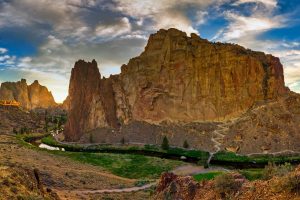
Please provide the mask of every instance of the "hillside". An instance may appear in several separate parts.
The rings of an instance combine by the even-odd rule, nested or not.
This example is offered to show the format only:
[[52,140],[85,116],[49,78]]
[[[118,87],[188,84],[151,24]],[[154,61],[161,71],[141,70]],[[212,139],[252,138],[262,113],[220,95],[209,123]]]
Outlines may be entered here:
[[299,95],[291,92],[284,84],[283,67],[278,58],[259,52],[251,51],[240,46],[232,44],[212,43],[193,34],[189,38],[185,33],[175,29],[161,30],[151,35],[145,48],[141,55],[130,60],[128,64],[122,66],[122,72],[118,75],[114,75],[107,78],[101,77],[96,61],[88,62],[81,60],[76,62],[71,74],[67,107],[69,111],[69,117],[65,131],[66,140],[73,141],[90,142],[89,138],[93,137],[95,142],[119,143],[122,137],[128,142],[141,143],[160,144],[164,135],[168,138],[171,144],[180,147],[186,139],[191,147],[206,150],[211,152],[224,149],[244,154],[253,153],[279,152],[283,150],[290,150],[299,151],[298,145],[293,143],[293,137],[298,137],[299,133]]

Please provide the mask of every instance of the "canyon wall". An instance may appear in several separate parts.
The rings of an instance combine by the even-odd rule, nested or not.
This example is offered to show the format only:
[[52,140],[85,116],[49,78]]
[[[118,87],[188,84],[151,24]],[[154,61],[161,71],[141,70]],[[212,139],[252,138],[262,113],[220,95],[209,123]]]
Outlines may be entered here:
[[27,83],[25,79],[21,79],[21,81],[15,82],[5,82],[1,84],[0,91],[0,100],[14,100],[20,102],[21,106],[22,107],[26,109],[45,108],[53,107],[57,105],[55,102],[51,92],[48,91],[48,90],[45,86],[41,86],[37,80],[32,83],[31,85],[27,85]]
[[133,121],[141,121],[153,124],[159,124],[163,122],[178,123],[183,123],[209,121],[221,121],[239,116],[250,108],[257,102],[277,99],[277,98],[289,92],[284,83],[283,68],[278,58],[259,52],[255,52],[234,44],[213,43],[203,39],[193,33],[190,38],[185,33],[175,29],[161,30],[151,35],[144,51],[140,56],[131,59],[128,64],[121,67],[121,73],[107,78],[101,78],[96,61],[88,62],[81,60],[76,63],[73,69],[70,81],[68,101],[69,119],[65,129],[66,140],[75,141],[80,139],[85,132],[104,127],[117,129]]

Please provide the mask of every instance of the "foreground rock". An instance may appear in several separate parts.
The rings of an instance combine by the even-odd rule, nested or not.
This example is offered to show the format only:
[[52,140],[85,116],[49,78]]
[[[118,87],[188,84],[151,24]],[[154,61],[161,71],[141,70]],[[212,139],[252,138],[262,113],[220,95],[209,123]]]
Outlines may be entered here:
[[44,188],[41,182],[39,173],[37,169],[28,169],[20,167],[16,167],[6,166],[0,165],[0,172],[1,188],[0,186],[1,199],[33,199],[31,198],[40,199],[58,200],[60,199],[57,194],[48,188]]
[[[196,182],[192,177],[188,176],[187,177],[177,176],[173,174],[167,173],[162,174],[158,186],[152,199],[159,200],[172,199],[177,200],[181,199],[188,200],[219,200],[223,199],[242,200],[253,200],[255,199],[268,200],[272,199],[277,200],[284,200],[288,199],[295,200],[299,199],[300,195],[300,166],[296,170],[282,177],[274,177],[270,180],[266,181],[259,180],[255,181],[248,181],[242,176],[236,173],[226,175],[229,181],[225,182],[227,179],[221,179],[209,181]],[[221,186],[222,181],[225,183]]]
[[25,79],[20,80],[22,81],[14,82],[5,82],[1,84],[0,93],[0,100],[14,100],[21,103],[21,106],[26,109],[45,108],[53,107],[57,105],[54,100],[53,96],[52,95],[45,86],[41,86],[37,80],[32,83],[31,85],[27,85],[27,83]]

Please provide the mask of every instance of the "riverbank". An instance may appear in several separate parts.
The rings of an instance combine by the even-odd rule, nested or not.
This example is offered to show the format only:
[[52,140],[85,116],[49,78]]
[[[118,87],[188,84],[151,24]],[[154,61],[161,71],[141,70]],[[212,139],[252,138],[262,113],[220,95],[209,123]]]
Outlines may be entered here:
[[[55,140],[53,136],[49,135],[41,139],[41,142],[50,146],[56,147],[63,148],[67,151],[76,152],[90,152],[126,154],[133,154],[149,156],[177,160],[183,160],[181,161],[202,165],[206,165],[209,158],[209,152],[198,150],[193,150],[171,147],[167,150],[164,150],[159,147],[160,146],[150,145],[139,146],[127,144],[121,145],[108,145],[110,144],[93,145],[85,146],[87,145],[61,143]],[[223,166],[236,169],[259,168],[264,168],[270,162],[278,164],[283,164],[287,162],[293,164],[300,164],[300,154],[295,154],[273,155],[274,154],[256,155],[248,156],[244,155],[240,155],[230,152],[220,151],[215,153],[211,159],[209,164],[212,165]]]

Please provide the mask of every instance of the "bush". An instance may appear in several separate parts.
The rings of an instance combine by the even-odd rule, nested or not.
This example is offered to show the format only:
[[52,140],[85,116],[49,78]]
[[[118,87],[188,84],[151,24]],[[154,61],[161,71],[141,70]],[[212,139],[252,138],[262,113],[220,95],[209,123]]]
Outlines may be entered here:
[[283,192],[285,191],[300,194],[300,177],[299,173],[298,175],[292,174],[290,174],[284,177],[273,185],[273,187],[272,187],[275,192]]
[[223,197],[229,197],[236,193],[240,188],[242,185],[242,183],[238,181],[236,181],[233,175],[234,174],[227,173],[226,174],[222,174],[216,177],[215,180],[215,190]]
[[89,136],[89,141],[90,143],[94,143],[94,137],[92,133],[90,133]]
[[14,128],[13,127],[13,132],[14,134],[18,134],[18,131]]
[[162,149],[164,150],[168,150],[169,148],[169,142],[166,136],[164,136],[161,146]]
[[125,143],[125,138],[123,136],[120,142],[123,146]]
[[268,180],[274,177],[274,176],[278,176],[280,177],[285,176],[285,175],[293,170],[293,166],[289,163],[287,163],[280,165],[277,166],[276,164],[272,163],[268,163],[268,164],[263,171],[262,177],[264,178],[262,179]]
[[189,145],[186,139],[183,144],[183,148],[187,148],[185,149],[189,148]]

